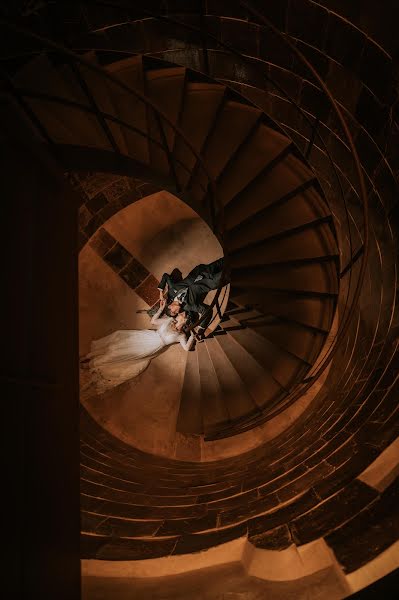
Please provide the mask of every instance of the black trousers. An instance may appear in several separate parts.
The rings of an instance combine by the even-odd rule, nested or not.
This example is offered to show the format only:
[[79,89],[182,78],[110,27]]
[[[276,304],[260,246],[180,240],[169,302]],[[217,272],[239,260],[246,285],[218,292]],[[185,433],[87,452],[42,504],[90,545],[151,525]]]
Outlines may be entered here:
[[[184,309],[191,313],[196,313],[201,316],[208,307],[204,300],[209,291],[217,289],[220,285],[224,260],[223,257],[209,264],[199,264],[183,279],[177,282],[168,273],[164,273],[158,287],[163,290],[168,284],[167,303],[171,302],[178,292],[183,288],[187,288],[187,292],[184,304]],[[211,319],[213,314],[210,314],[200,326],[205,328]],[[200,280],[196,282],[195,280],[198,276],[202,276]]]
[[[175,296],[177,292],[183,288],[195,288],[198,293],[207,293],[211,290],[217,289],[220,283],[224,260],[223,257],[209,264],[199,264],[184,278],[176,282],[169,273],[164,273],[158,287],[163,290],[167,283],[168,289],[172,291],[172,296]],[[199,275],[203,276],[201,280],[197,282],[194,281]]]

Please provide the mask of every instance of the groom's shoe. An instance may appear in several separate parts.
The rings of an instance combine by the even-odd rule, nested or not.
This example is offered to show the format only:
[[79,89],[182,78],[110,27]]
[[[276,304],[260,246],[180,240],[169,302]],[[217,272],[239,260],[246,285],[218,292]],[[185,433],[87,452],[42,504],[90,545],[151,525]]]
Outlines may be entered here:
[[201,341],[205,339],[205,329],[200,327],[199,327],[197,332],[196,333],[196,339],[199,341]]

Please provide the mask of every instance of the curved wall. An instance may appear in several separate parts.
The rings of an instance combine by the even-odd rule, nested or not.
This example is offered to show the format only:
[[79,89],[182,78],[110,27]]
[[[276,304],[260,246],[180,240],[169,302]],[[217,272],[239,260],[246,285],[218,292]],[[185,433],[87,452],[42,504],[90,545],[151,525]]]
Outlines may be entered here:
[[[121,560],[195,552],[246,535],[253,544],[264,549],[285,549],[293,543],[300,547],[324,537],[347,574],[354,572],[398,540],[398,481],[372,485],[363,472],[394,443],[399,433],[398,386],[398,362],[396,324],[397,174],[399,169],[396,78],[393,56],[397,51],[397,37],[387,23],[385,13],[366,2],[360,11],[333,1],[322,4],[305,0],[278,1],[268,4],[268,15],[279,28],[293,37],[298,48],[311,60],[341,106],[352,130],[366,179],[370,203],[371,238],[368,268],[358,316],[349,333],[347,343],[335,358],[326,387],[320,395],[320,402],[275,441],[242,456],[205,466],[182,465],[177,461],[160,462],[123,444],[96,426],[83,411],[82,448],[87,476],[83,554],[88,559]],[[354,247],[361,246],[362,231],[353,164],[339,124],[318,88],[275,36],[266,33],[260,25],[249,21],[245,10],[232,11],[230,2],[207,2],[205,22],[217,38],[245,52],[253,63],[247,67],[215,45],[208,52],[209,74],[235,85],[281,124],[304,152],[313,133],[308,124],[254,68],[258,64],[297,100],[312,122],[319,121],[318,129],[333,157],[350,209]],[[85,26],[97,32],[78,36],[72,26],[68,38],[73,47],[154,54],[204,71],[207,64],[198,39],[175,28],[133,15],[137,22],[110,29],[110,23],[119,21],[110,10],[102,13],[85,6]],[[308,158],[320,178],[339,224],[344,216],[335,200],[341,188],[319,141],[315,141]],[[348,241],[341,235],[342,258],[348,257]],[[96,226],[94,212],[84,227]],[[108,52],[103,53],[104,62],[109,60]],[[188,11],[192,3],[185,3],[184,10]],[[395,451],[391,463],[397,462]]]
[[[324,389],[324,401],[275,443],[277,461],[299,503],[301,517],[297,517],[275,475],[264,472],[256,489],[276,486],[279,509],[270,511],[283,520],[274,521],[267,513],[264,502],[257,499],[264,520],[257,522],[246,495],[253,487],[237,489],[226,506],[232,503],[249,529],[263,547],[285,531],[299,544],[323,536],[335,543],[340,562],[348,572],[372,559],[358,549],[354,532],[362,529],[364,538],[369,540],[374,536],[384,509],[377,508],[387,502],[392,508],[396,483],[379,497],[355,479],[398,435],[396,344],[394,340],[396,277],[396,175],[397,167],[394,74],[391,56],[368,35],[374,22],[366,11],[361,22],[367,29],[363,32],[341,15],[337,6],[295,1],[270,3],[268,15],[278,27],[293,36],[297,46],[311,61],[332,91],[350,125],[363,168],[369,193],[371,224],[368,268],[360,305],[361,310],[349,333],[347,344],[336,357],[329,376],[329,384],[339,391],[330,396]],[[231,3],[207,3],[206,24],[215,36],[243,51],[252,59],[253,65],[244,67],[240,61],[215,46],[208,51],[209,74],[234,85],[281,124],[302,150],[306,151],[312,132],[310,126],[254,67],[258,64],[297,101],[312,123],[319,119],[318,130],[332,155],[340,180],[339,184],[320,143],[316,141],[309,158],[335,211],[337,225],[344,217],[335,199],[342,185],[353,222],[351,233],[354,247],[360,247],[363,235],[357,196],[352,186],[356,186],[353,164],[339,124],[317,87],[276,37],[265,33],[261,26],[247,21],[246,11],[232,12]],[[154,54],[178,63],[202,70],[204,57],[195,37],[175,28],[148,20],[117,28],[102,28],[101,17],[94,20],[89,10],[88,22],[100,31],[90,38],[91,47],[116,49],[121,52],[142,52]],[[192,542],[179,541],[177,547],[192,551],[223,541],[225,535],[238,536],[245,528],[237,515],[239,526],[226,529],[226,517],[221,517],[212,525],[204,520],[204,530],[181,530],[179,534],[191,535]],[[343,264],[348,256],[348,240],[340,236]],[[207,470],[207,481],[215,485],[219,479],[217,473]],[[375,543],[373,556],[385,547]],[[388,545],[396,539],[395,527],[389,527],[393,536]],[[350,556],[356,556],[359,562],[350,564]],[[167,534],[175,535],[178,531],[170,529]],[[390,53],[395,43],[391,36]],[[256,530],[255,522],[263,524]]]

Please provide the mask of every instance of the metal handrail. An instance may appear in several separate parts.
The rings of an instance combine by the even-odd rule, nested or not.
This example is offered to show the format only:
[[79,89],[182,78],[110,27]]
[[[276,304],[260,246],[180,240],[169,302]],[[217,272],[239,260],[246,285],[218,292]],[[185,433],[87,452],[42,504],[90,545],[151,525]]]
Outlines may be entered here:
[[[364,279],[367,262],[368,240],[368,203],[365,185],[359,159],[349,129],[335,100],[317,72],[300,51],[267,19],[247,2],[240,0],[236,1],[259,19],[286,43],[290,48],[307,67],[318,82],[333,108],[339,120],[348,141],[355,165],[360,187],[360,196],[363,203],[364,229],[364,250],[359,277],[348,314],[340,323],[337,333],[328,350],[309,382],[305,384],[301,383],[296,385],[300,388],[296,394],[295,389],[290,393],[295,395],[290,399],[290,403],[294,401],[307,390],[324,371],[339,348],[339,343],[347,332],[354,314],[360,294]],[[156,19],[160,19],[199,33],[199,28],[181,22],[162,15],[157,15],[152,12],[140,7],[141,12]],[[321,140],[335,173],[344,203],[346,216],[348,221],[348,212],[341,184],[333,161],[320,134],[316,131],[316,136]],[[214,39],[221,46],[245,61],[245,56],[205,31],[207,37]],[[302,109],[294,102],[284,90],[269,77],[267,77],[284,95],[309,122],[309,119]],[[95,0],[86,0],[105,5],[118,6],[114,2]],[[345,315],[349,296],[350,283],[349,285],[344,310]],[[352,252],[351,233],[349,225],[350,247]],[[352,271],[350,271],[350,279],[352,276]]]
[[[313,66],[291,41],[288,37],[284,36],[268,19],[257,10],[253,8],[249,2],[245,0],[238,0],[239,4],[245,8],[278,35],[307,67],[320,86],[330,102],[337,116],[349,143],[350,150],[353,157],[359,182],[361,197],[363,204],[364,234],[363,244],[364,248],[359,276],[349,312],[340,333],[340,337],[343,337],[347,332],[356,309],[361,290],[364,280],[367,263],[369,236],[369,228],[368,199],[363,175],[358,155],[350,131],[342,114],[330,91],[318,73]],[[330,361],[336,350],[330,349],[313,378],[317,378],[325,369]],[[308,387],[313,384],[313,380],[309,383]]]
[[[286,43],[290,48],[307,67],[318,82],[323,90],[337,115],[348,141],[354,159],[361,190],[360,196],[363,202],[364,212],[364,226],[365,232],[364,237],[365,251],[363,255],[362,265],[349,313],[345,315],[349,298],[352,279],[352,270],[349,275],[349,283],[341,321],[334,339],[331,343],[330,349],[321,361],[320,368],[312,378],[312,380],[322,373],[330,361],[335,352],[334,348],[338,343],[338,339],[345,335],[350,324],[363,283],[367,260],[368,232],[367,196],[358,156],[349,130],[339,108],[327,87],[314,68],[299,50],[267,19],[258,11],[253,8],[250,3],[243,0],[236,0],[239,4],[259,19]],[[245,62],[249,59],[229,45],[224,43],[208,32],[204,32],[198,28],[165,15],[161,15],[140,6],[140,12],[152,18],[164,21],[198,33],[204,34],[225,49]],[[333,169],[340,191],[343,200],[347,222],[349,223],[347,207],[344,196],[341,182],[338,176],[336,168],[324,141],[319,133],[312,127],[314,133],[321,141]],[[263,74],[284,96],[312,126],[307,115],[273,79]],[[120,8],[128,11],[131,7],[109,0],[86,0],[87,3],[92,3],[115,8]],[[353,254],[350,225],[348,226],[350,250]]]
[[[291,42],[288,38],[284,35],[258,11],[253,8],[249,2],[239,0],[237,2],[281,38],[308,68],[324,92],[337,115],[348,141],[354,159],[360,186],[360,197],[363,202],[364,216],[364,252],[362,258],[361,268],[356,287],[348,313],[342,320],[335,338],[326,354],[308,384],[299,384],[300,388],[299,393],[302,394],[324,370],[339,347],[339,343],[347,332],[354,314],[364,278],[367,261],[368,235],[368,224],[367,197],[359,160],[348,128],[339,108],[328,89],[314,68],[298,49]],[[170,18],[163,15],[156,15],[147,10],[140,7],[140,11],[147,14],[151,17],[168,21],[186,28],[199,31],[198,29]],[[341,184],[336,171],[334,163],[322,138],[314,128],[315,135],[320,138],[329,159],[334,169],[337,180],[340,186],[346,214],[348,215],[347,207]],[[285,92],[281,87],[268,77],[268,78],[298,110],[304,116],[308,119],[301,109]],[[217,43],[239,57],[245,59],[240,53],[215,38]],[[132,7],[122,6],[112,2],[102,2],[98,0],[94,0],[94,3],[128,9]],[[344,311],[346,312],[351,283],[350,279]],[[349,225],[350,247],[352,255],[351,231]],[[214,37],[205,32],[206,37]],[[353,274],[350,269],[350,278]],[[297,395],[292,400],[296,399]]]

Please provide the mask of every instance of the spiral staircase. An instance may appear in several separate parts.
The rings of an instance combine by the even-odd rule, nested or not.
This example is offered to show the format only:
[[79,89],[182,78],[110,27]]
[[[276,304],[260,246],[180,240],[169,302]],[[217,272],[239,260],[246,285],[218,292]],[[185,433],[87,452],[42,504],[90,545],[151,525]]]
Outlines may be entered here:
[[[176,9],[193,39],[182,49],[167,48],[170,41],[163,28],[156,44],[151,36],[145,36],[147,48],[119,52],[116,40],[123,27],[116,17],[105,42],[98,43],[98,30],[76,34],[79,59],[48,44],[45,50],[8,67],[5,92],[18,101],[20,118],[37,144],[45,147],[65,173],[97,172],[136,177],[158,189],[166,189],[185,202],[210,226],[221,243],[230,269],[230,287],[223,290],[225,303],[213,311],[213,327],[187,356],[176,424],[175,457],[149,454],[124,442],[101,425],[85,407],[81,406],[81,557],[86,578],[124,577],[125,564],[131,577],[143,577],[143,561],[171,577],[185,570],[174,561],[189,556],[194,569],[221,563],[214,552],[232,552],[231,561],[241,561],[250,576],[272,581],[283,560],[294,573],[284,579],[298,581],[320,572],[334,573],[337,587],[329,597],[344,598],[354,589],[351,582],[363,568],[398,545],[397,406],[395,399],[399,371],[396,336],[391,335],[396,318],[396,235],[392,208],[371,204],[368,249],[366,221],[362,221],[361,192],[338,195],[348,185],[331,148],[332,164],[323,169],[316,127],[309,131],[304,114],[297,115],[308,134],[306,146],[279,110],[268,105],[267,90],[262,89],[251,69],[245,71],[245,83],[226,66],[226,77],[210,66],[215,48],[202,49],[202,62],[189,49],[190,43],[201,46],[183,9]],[[150,30],[156,19],[145,13],[131,16],[128,25]],[[82,247],[98,236],[105,219],[99,220],[82,241]],[[321,380],[323,360],[331,352],[331,365]],[[385,574],[398,565],[391,556]],[[226,9],[224,19],[241,20]],[[343,335],[339,328],[351,312]],[[177,37],[173,15],[169,24]],[[308,391],[310,400],[299,408]],[[354,289],[363,276],[363,288]]]
[[[216,201],[223,207],[225,248],[231,267],[230,308],[216,332],[188,356],[177,428],[180,433],[202,435],[208,440],[227,430],[231,435],[251,427],[286,398],[293,384],[301,381],[314,364],[330,332],[338,293],[339,256],[332,216],[316,178],[288,138],[271,127],[271,120],[237,94],[191,70],[139,56],[108,64],[106,69],[123,82],[146,93],[151,101],[160,104],[173,125],[179,128],[200,155],[215,184]],[[80,90],[68,65],[54,65],[44,54],[24,65],[13,78],[15,90],[26,94],[28,104],[34,115],[71,163],[75,151],[79,158],[80,148],[113,151],[95,119],[82,111],[71,127],[65,125],[70,106],[43,103],[43,94],[85,106],[84,89],[88,88],[96,105],[109,111],[117,121],[129,124],[142,134],[121,127],[110,130],[122,153],[158,176],[171,179],[170,164],[176,165],[170,185],[204,218],[212,224],[206,201],[206,179],[197,159],[185,160],[187,149],[183,141],[170,129],[165,131],[170,157],[160,149],[160,135],[152,112],[140,101],[132,107],[129,94],[123,95],[111,86],[98,88],[83,70]],[[259,311],[252,310],[254,304],[261,306]],[[88,56],[96,64],[96,55]],[[239,303],[244,291],[245,303]]]

